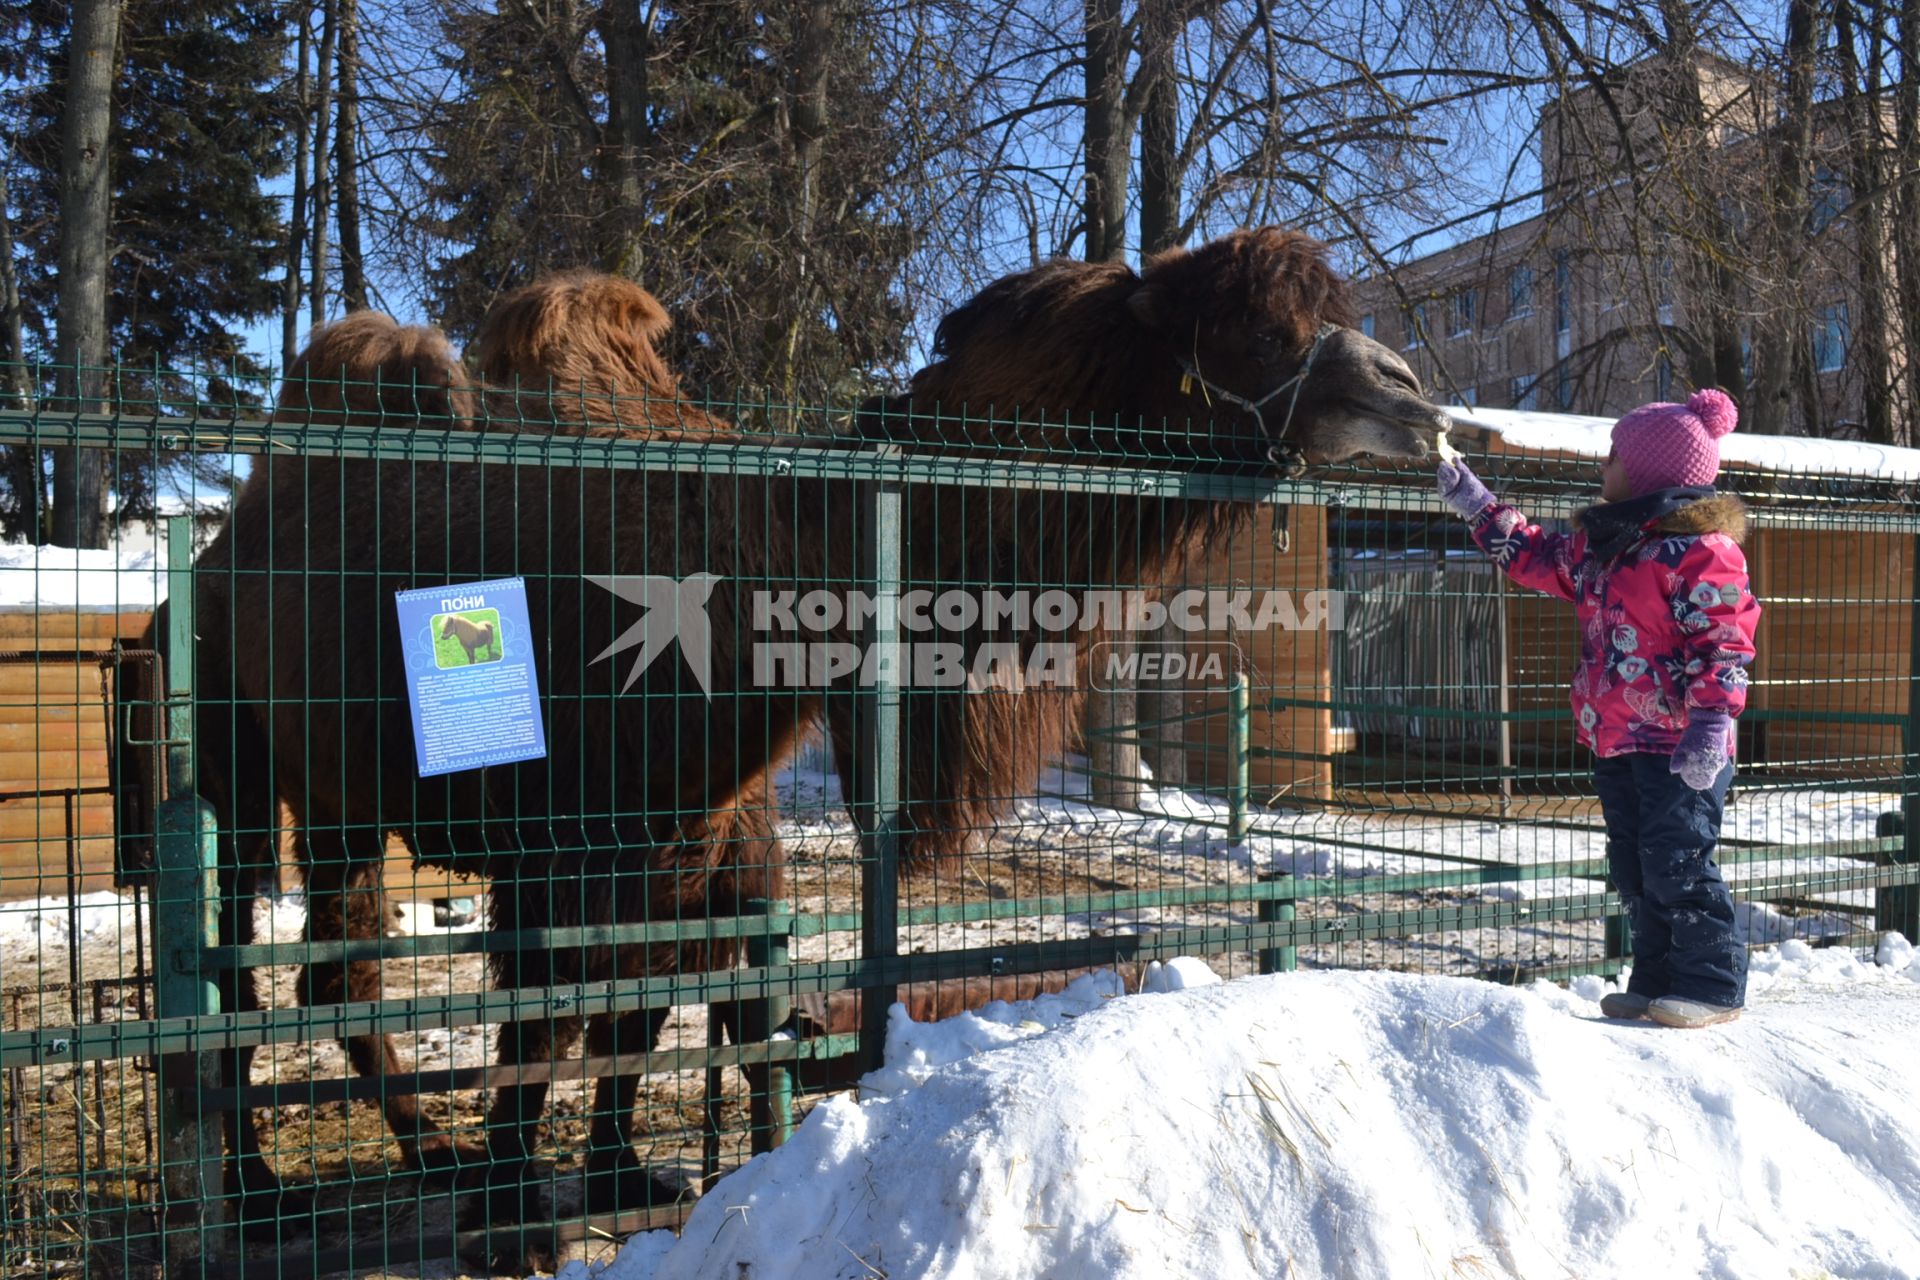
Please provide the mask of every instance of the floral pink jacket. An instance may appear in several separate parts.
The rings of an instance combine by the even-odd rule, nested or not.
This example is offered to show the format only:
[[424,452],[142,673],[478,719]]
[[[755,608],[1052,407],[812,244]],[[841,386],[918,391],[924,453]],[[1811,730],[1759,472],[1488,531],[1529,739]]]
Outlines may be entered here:
[[1474,539],[1516,583],[1574,603],[1582,635],[1581,661],[1572,683],[1571,700],[1581,740],[1603,758],[1639,752],[1672,754],[1693,709],[1719,709],[1734,717],[1743,711],[1761,606],[1751,592],[1746,562],[1739,546],[1748,524],[1745,506],[1731,495],[1708,494],[1672,509],[1627,534],[1625,548],[1603,565],[1589,549],[1589,531],[1580,517],[1572,534],[1546,532],[1512,507],[1495,501],[1470,522]]

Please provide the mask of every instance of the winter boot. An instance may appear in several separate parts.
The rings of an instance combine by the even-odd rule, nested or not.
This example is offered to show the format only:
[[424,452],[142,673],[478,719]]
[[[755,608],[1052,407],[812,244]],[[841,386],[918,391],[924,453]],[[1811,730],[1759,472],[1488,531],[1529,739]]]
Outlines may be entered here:
[[1647,1017],[1652,998],[1644,995],[1631,992],[1617,992],[1604,995],[1600,1002],[1600,1009],[1605,1018],[1629,1020]]
[[1673,996],[1665,996],[1652,1001],[1647,1010],[1647,1016],[1660,1025],[1688,1029],[1705,1027],[1732,1021],[1740,1016],[1743,1007],[1735,1005],[1725,1005]]

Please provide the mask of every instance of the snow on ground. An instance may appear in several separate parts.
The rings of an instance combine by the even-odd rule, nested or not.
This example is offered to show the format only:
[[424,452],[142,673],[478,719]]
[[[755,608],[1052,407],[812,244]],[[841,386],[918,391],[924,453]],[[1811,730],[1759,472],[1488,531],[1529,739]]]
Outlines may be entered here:
[[166,556],[164,547],[79,550],[64,547],[0,544],[0,608],[54,608],[129,611],[151,611],[166,595]]
[[1920,962],[1903,939],[1888,938],[1876,964],[1795,942],[1755,956],[1748,1014],[1732,1025],[1690,1033],[1598,1017],[1599,979],[1520,990],[1453,978],[1358,972],[1294,973],[1117,998],[1097,975],[1060,995],[916,1027],[895,1010],[886,1067],[851,1095],[824,1100],[785,1147],[754,1160],[704,1195],[681,1233],[638,1236],[609,1261],[571,1264],[562,1280],[674,1280],[678,1278],[1073,1277],[1516,1276],[1915,1277],[1920,1271],[1920,1098],[1909,1082],[1920,1039]]
[[[1841,440],[1787,436],[1763,436],[1738,431],[1719,442],[1723,461],[1789,472],[1860,476],[1886,480],[1920,480],[1920,450]],[[1443,410],[1456,421],[1497,431],[1508,445],[1523,450],[1554,451],[1604,458],[1610,450],[1610,434],[1616,419],[1529,411],[1453,406]]]
[[[1568,826],[1530,822],[1252,805],[1249,838],[1236,845],[1226,835],[1228,804],[1216,795],[1146,785],[1138,813],[1108,809],[1091,803],[1084,762],[1071,756],[1064,766],[1044,770],[1032,796],[1018,799],[990,842],[997,853],[1073,849],[1072,866],[1144,888],[1245,887],[1268,871],[1349,882],[1363,896],[1369,879],[1447,871],[1458,881],[1426,895],[1434,900],[1526,901],[1601,891],[1600,880],[1551,874],[1554,866],[1605,859],[1605,838],[1596,817],[1567,813]],[[1422,935],[1417,952],[1397,938],[1303,948],[1302,962],[1476,972],[1498,965],[1597,960],[1604,938],[1598,921],[1546,922]],[[1722,835],[1729,845],[1805,845],[1874,837],[1881,814],[1901,808],[1897,793],[1739,787],[1729,805]],[[1156,928],[1252,920],[1251,898],[1204,907],[1146,908],[1035,918],[922,926],[902,931],[902,950],[948,948],[1145,931]],[[829,759],[818,746],[803,750],[777,780],[783,838],[802,863],[808,850],[847,849],[857,838]],[[1803,908],[1788,916],[1766,902],[1739,902],[1740,929],[1751,944],[1843,934],[1857,926],[1845,913]],[[1832,855],[1730,862],[1724,869],[1737,897],[1746,882],[1796,873],[1865,871],[1867,863]],[[1532,871],[1535,878],[1482,884],[1483,870],[1465,859]],[[1836,890],[1820,895],[1824,903],[1857,905],[1870,901],[1871,891]],[[828,938],[815,937],[795,949],[798,960],[827,959]],[[1359,903],[1370,910],[1393,906],[1376,895]]]

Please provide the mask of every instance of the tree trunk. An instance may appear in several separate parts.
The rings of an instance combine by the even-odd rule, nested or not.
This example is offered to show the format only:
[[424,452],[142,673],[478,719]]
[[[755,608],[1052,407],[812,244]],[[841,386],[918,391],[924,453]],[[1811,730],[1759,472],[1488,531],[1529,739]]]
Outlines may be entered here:
[[316,61],[316,92],[312,170],[309,198],[311,210],[311,242],[308,253],[309,325],[316,328],[325,322],[329,232],[328,213],[331,202],[330,167],[332,163],[330,144],[330,127],[332,84],[337,42],[338,0],[322,0],[322,33]]
[[648,124],[650,21],[641,11],[640,0],[606,0],[599,13],[598,28],[605,51],[607,86],[607,126],[603,135],[601,166],[615,202],[612,237],[602,255],[602,264],[610,273],[625,274],[636,272],[641,264],[633,260],[638,241],[633,230],[646,202],[641,180],[641,165],[649,143]]
[[1788,426],[1788,409],[1793,397],[1793,365],[1796,349],[1804,343],[1804,238],[1810,206],[1813,97],[1815,85],[1819,16],[1812,0],[1790,0],[1786,24],[1787,94],[1780,122],[1769,140],[1770,187],[1763,221],[1769,236],[1762,250],[1774,274],[1758,283],[1763,292],[1755,299],[1751,390],[1742,415],[1741,429],[1754,434],[1782,434]]
[[1889,305],[1892,284],[1888,274],[1888,243],[1879,194],[1884,174],[1879,105],[1882,98],[1877,26],[1870,32],[1877,49],[1863,67],[1858,55],[1859,29],[1851,0],[1837,0],[1835,7],[1836,32],[1846,86],[1849,142],[1849,187],[1856,205],[1851,238],[1858,257],[1857,279],[1861,313],[1855,332],[1859,336],[1849,360],[1863,387],[1864,430],[1867,440],[1891,444],[1894,436],[1894,380],[1890,342],[1893,317]]
[[1141,130],[1141,252],[1143,257],[1178,244],[1182,198],[1182,174],[1180,170],[1179,108],[1176,57],[1179,23],[1175,0],[1142,0],[1142,48],[1140,74],[1146,82]]
[[1125,75],[1127,55],[1121,0],[1084,0],[1085,28],[1085,149],[1086,153],[1085,256],[1088,261],[1121,261],[1125,255],[1125,217],[1130,171],[1130,137],[1125,105]]
[[[22,307],[15,264],[5,164],[0,164],[0,406],[30,411],[34,394],[25,363]],[[14,511],[6,532],[10,536],[40,543],[46,538],[48,509],[40,450],[23,444],[0,449],[0,467],[14,500]]]
[[359,132],[357,0],[338,0],[338,110],[335,141],[337,184],[337,215],[342,302],[349,313],[369,308],[362,247],[358,173]]
[[0,398],[8,407],[26,409],[31,407],[32,391],[27,375],[23,331],[23,310],[15,261],[5,164],[0,164]]
[[[1120,0],[1085,0],[1085,147],[1086,151],[1085,254],[1088,261],[1119,261],[1125,258],[1125,214],[1131,161],[1125,99],[1126,42]],[[1084,716],[1085,744],[1091,774],[1089,791],[1097,803],[1120,808],[1137,808],[1140,800],[1137,701],[1132,685],[1107,679],[1105,671],[1095,673]],[[1135,648],[1132,634],[1116,628],[1096,649],[1096,662],[1109,656],[1121,660]]]
[[[1175,0],[1142,0],[1140,76],[1145,80],[1140,130],[1141,172],[1140,203],[1142,258],[1178,244],[1182,201],[1176,47],[1180,27]],[[1187,780],[1183,692],[1160,679],[1137,687],[1136,701],[1141,749],[1160,787],[1184,787]],[[1184,588],[1185,562],[1181,560],[1172,583],[1160,588],[1164,598]]]
[[[65,412],[97,412],[108,352],[107,295],[111,201],[109,151],[120,7],[118,0],[77,0],[73,6],[67,89],[63,107],[60,198],[61,238],[57,315],[58,407]],[[54,451],[53,541],[79,548],[105,548],[108,534],[104,457],[99,450],[63,449]]]
[[293,169],[294,183],[285,253],[286,284],[281,302],[282,372],[290,371],[298,352],[298,332],[304,294],[302,264],[307,233],[309,168],[312,143],[309,95],[310,8],[301,8],[297,14],[296,71],[294,83],[294,124],[296,155]]
[[776,383],[786,403],[795,404],[799,398],[798,348],[805,317],[812,310],[817,283],[813,252],[819,207],[818,171],[829,130],[829,82],[830,60],[837,23],[838,0],[808,0],[789,55],[785,120],[792,169],[787,200],[791,210],[794,251],[795,297],[789,308]]
[[[1913,352],[1920,340],[1920,191],[1911,179],[1900,184],[1894,194],[1893,231],[1900,331],[1906,353],[1902,420],[1897,443],[1920,444],[1920,360]],[[1895,94],[1895,138],[1894,171],[1910,175],[1920,171],[1920,0],[1901,0],[1898,35],[1902,74]]]

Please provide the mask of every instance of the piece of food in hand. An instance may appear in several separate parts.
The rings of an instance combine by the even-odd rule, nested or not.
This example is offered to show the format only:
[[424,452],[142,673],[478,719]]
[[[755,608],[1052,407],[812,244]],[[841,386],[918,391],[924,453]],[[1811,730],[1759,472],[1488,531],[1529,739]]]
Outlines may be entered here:
[[1438,454],[1443,461],[1451,464],[1460,460],[1463,455],[1452,444],[1447,431],[1441,430],[1436,435],[1436,445]]

